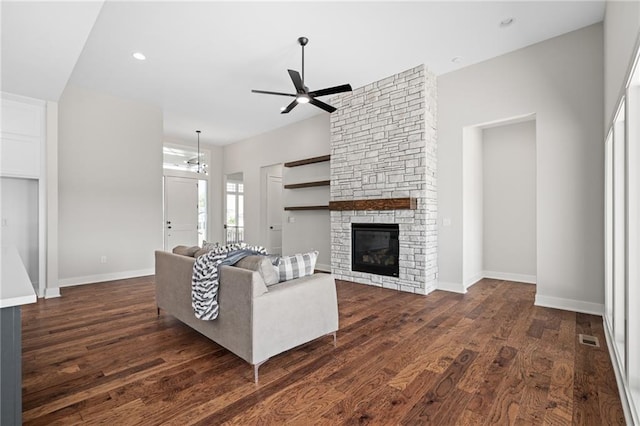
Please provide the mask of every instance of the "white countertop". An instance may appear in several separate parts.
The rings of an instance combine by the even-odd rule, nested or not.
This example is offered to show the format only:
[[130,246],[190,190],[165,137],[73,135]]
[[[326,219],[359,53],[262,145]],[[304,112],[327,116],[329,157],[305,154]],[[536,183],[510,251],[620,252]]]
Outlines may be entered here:
[[32,284],[29,278],[23,263],[15,247],[2,247],[0,260],[1,260],[0,268],[1,272],[0,281],[0,308],[12,307],[37,302],[37,297]]

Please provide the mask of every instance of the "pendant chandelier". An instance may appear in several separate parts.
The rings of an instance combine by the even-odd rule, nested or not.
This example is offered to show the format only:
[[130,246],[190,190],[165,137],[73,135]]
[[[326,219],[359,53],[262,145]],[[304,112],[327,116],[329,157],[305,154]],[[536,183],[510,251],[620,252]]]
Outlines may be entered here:
[[187,163],[191,166],[195,166],[195,172],[199,174],[207,174],[206,169],[208,165],[201,161],[200,142],[200,135],[201,131],[196,129],[197,137],[197,157],[190,159]]
[[196,172],[199,173],[201,173],[200,149],[200,135],[201,131],[200,130],[196,130],[197,136],[197,168]]

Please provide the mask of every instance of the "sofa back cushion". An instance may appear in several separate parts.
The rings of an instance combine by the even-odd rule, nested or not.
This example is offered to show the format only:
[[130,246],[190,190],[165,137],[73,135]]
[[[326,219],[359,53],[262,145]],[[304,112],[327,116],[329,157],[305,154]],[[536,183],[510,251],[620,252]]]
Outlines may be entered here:
[[258,255],[252,255],[243,258],[233,266],[254,271],[258,271],[267,286],[279,283],[279,278],[273,266],[269,257]]
[[177,254],[190,257],[194,257],[195,253],[201,248],[198,246],[194,246],[190,247],[182,245],[177,245],[179,246],[174,247],[172,251],[175,254]]

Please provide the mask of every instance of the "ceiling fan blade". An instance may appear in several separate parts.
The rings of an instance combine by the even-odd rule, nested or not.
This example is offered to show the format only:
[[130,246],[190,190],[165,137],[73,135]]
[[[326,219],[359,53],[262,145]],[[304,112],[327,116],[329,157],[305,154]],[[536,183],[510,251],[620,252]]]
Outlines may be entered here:
[[290,94],[286,93],[269,91],[257,90],[251,90],[252,93],[266,94],[273,95],[288,96],[292,97],[296,97],[298,95],[294,94]]
[[329,88],[327,88],[315,91],[309,92],[309,96],[315,97],[328,95],[352,91],[352,88],[350,84],[346,84],[342,85]]
[[330,113],[336,111],[336,108],[330,105],[318,100],[314,98],[310,98],[310,99],[309,103]]
[[290,112],[298,103],[297,100],[295,100],[289,104],[285,109],[281,111],[281,114],[286,114]]
[[290,76],[298,94],[302,94],[306,93],[303,82],[298,72],[294,70],[288,70],[288,72]]

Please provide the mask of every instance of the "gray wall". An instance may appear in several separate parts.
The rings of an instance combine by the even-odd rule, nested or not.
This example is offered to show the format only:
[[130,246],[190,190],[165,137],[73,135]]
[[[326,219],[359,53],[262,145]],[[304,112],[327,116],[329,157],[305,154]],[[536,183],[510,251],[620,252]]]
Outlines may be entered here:
[[[603,83],[603,53],[602,24],[596,24],[496,58],[440,76],[438,80],[438,127],[439,139],[438,150],[439,280],[447,283],[462,283],[463,198],[462,187],[462,135],[464,127],[535,113],[537,122],[537,290],[537,303],[562,305],[570,309],[594,312],[601,312],[603,300],[603,154],[602,149]],[[450,219],[451,226],[443,227],[442,219]]]
[[535,278],[536,272],[536,177],[535,120],[526,122],[483,129],[482,155],[483,159],[483,248],[485,276],[492,276],[513,274],[513,280],[519,275]]
[[[261,183],[261,167],[328,154],[330,149],[329,122],[329,114],[322,113],[307,119],[224,147],[223,153],[222,170],[223,175],[242,172],[245,187],[245,239],[247,243],[265,245],[266,234],[261,223],[261,198],[263,194]],[[330,248],[329,233],[321,231],[328,228],[328,216],[320,217],[326,221],[315,227],[311,226],[301,231],[298,223],[287,223],[283,211],[283,254],[291,254],[313,248],[320,252],[318,260],[318,264],[329,264]]]
[[[60,100],[59,105],[59,269],[61,286],[151,274],[154,266],[153,251],[162,248],[162,111],[157,107],[118,98],[73,86],[67,86]],[[107,264],[100,263],[101,256],[107,256]]]

